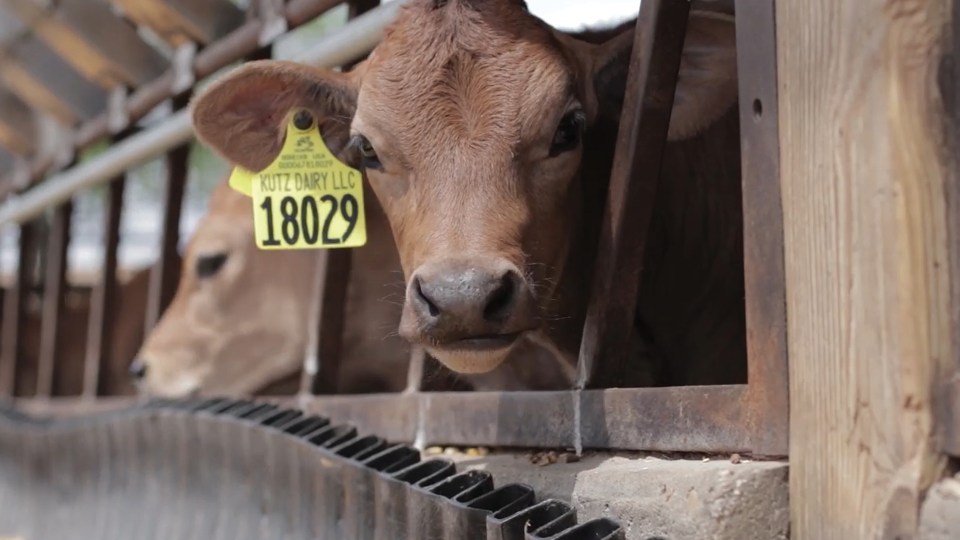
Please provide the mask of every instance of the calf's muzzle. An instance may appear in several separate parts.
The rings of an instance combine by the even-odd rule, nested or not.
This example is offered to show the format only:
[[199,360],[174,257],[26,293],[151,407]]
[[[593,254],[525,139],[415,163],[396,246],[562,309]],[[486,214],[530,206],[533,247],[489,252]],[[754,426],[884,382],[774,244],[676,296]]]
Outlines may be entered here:
[[500,348],[510,345],[521,332],[534,329],[536,323],[531,292],[525,280],[515,266],[504,260],[447,259],[438,262],[424,264],[411,276],[406,293],[406,304],[400,330],[404,338],[431,346],[455,349],[467,349]]

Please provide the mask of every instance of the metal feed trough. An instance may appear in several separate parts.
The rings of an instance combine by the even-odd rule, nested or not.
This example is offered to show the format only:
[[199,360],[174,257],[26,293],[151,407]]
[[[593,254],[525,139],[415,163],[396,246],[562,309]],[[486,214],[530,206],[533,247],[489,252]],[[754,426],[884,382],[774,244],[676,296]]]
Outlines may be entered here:
[[[0,492],[0,524],[17,523],[24,538],[226,538],[237,539],[284,538],[383,539],[596,540],[624,540],[625,530],[613,520],[600,518],[578,523],[575,510],[565,501],[538,498],[532,487],[518,483],[495,486],[489,471],[457,471],[456,464],[444,459],[421,460],[419,450],[374,436],[359,436],[356,427],[273,405],[238,400],[214,399],[199,401],[155,402],[83,418],[40,421],[0,409],[0,448],[4,449],[0,472],[7,489]],[[56,494],[53,499],[22,495],[36,493],[38,484]],[[57,499],[70,502],[54,510]]]

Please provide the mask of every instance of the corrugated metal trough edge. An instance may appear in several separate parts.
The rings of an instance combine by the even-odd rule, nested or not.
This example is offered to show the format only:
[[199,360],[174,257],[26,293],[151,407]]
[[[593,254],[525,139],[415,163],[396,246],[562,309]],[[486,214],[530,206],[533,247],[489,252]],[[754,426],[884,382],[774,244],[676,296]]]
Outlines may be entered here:
[[[327,417],[305,414],[299,410],[245,399],[207,398],[183,400],[152,400],[142,404],[102,413],[65,418],[34,417],[0,403],[0,419],[21,429],[59,430],[73,429],[122,417],[155,414],[159,412],[220,418],[248,423],[253,427],[274,430],[313,445],[317,452],[360,474],[378,475],[386,484],[416,495],[405,500],[403,512],[410,512],[410,505],[419,506],[414,511],[417,516],[432,518],[433,524],[426,524],[445,538],[475,538],[480,530],[486,530],[486,540],[625,540],[625,530],[619,523],[608,518],[597,518],[578,524],[575,509],[568,503],[555,499],[538,500],[530,485],[513,483],[495,488],[490,472],[478,470],[457,471],[455,462],[442,458],[421,459],[419,451],[409,445],[389,444],[377,435],[362,435],[349,423],[335,424]],[[375,502],[371,514],[389,511],[389,505]]]

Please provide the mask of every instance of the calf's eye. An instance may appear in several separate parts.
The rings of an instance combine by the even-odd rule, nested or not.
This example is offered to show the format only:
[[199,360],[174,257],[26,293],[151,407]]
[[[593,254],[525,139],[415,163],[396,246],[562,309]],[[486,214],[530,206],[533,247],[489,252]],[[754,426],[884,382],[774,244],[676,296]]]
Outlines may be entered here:
[[361,135],[357,135],[354,139],[354,145],[358,152],[360,165],[365,168],[381,170],[383,167],[377,154],[370,141],[365,137]]
[[554,135],[549,154],[552,157],[574,149],[579,145],[585,120],[585,115],[582,110],[575,110],[564,115],[560,122]]
[[195,271],[198,278],[203,279],[211,277],[218,273],[228,258],[226,253],[215,253],[217,254],[202,255],[198,257],[195,266]]

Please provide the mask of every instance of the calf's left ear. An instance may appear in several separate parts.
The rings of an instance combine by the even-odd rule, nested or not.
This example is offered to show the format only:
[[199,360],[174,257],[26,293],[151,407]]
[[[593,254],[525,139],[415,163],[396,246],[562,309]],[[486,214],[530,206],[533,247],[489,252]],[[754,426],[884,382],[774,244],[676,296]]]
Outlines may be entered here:
[[[692,137],[716,121],[736,102],[738,90],[736,55],[736,39],[734,19],[726,14],[691,10],[682,54],[667,140],[678,140]],[[622,107],[634,38],[633,26],[626,31],[594,48],[587,63],[592,75],[594,97],[599,114],[619,114]]]
[[191,104],[192,120],[198,138],[230,162],[253,171],[259,171],[270,165],[278,154],[282,146],[289,116],[295,109],[306,109],[312,113],[330,150],[336,153],[345,146],[349,135],[349,125],[354,114],[359,84],[359,67],[348,74],[319,69],[287,61],[262,60],[249,62],[234,70],[212,84],[195,98]]

